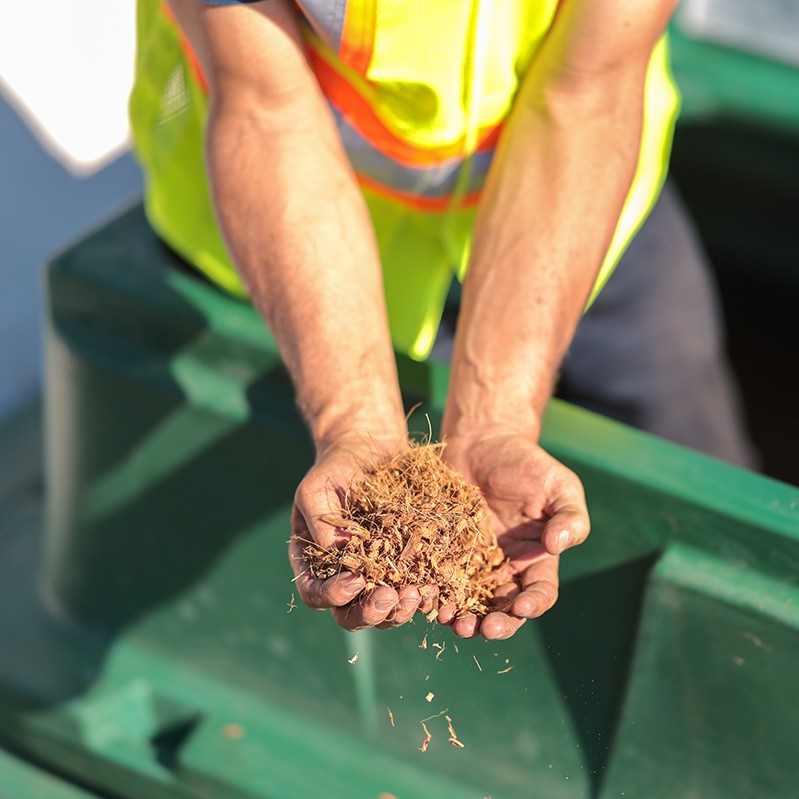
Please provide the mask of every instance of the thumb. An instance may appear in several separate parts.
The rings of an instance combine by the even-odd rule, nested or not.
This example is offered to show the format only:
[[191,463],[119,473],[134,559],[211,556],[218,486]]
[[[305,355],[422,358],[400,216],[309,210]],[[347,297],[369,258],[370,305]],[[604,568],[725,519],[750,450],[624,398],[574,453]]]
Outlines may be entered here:
[[590,521],[585,505],[577,503],[566,503],[558,508],[545,524],[542,536],[542,541],[547,552],[554,556],[568,549],[584,542],[588,536],[590,529]]
[[349,524],[343,516],[339,492],[327,481],[321,485],[307,479],[299,486],[295,496],[295,512],[292,519],[292,526],[296,536],[312,541],[325,550],[341,546],[352,536],[348,529]]

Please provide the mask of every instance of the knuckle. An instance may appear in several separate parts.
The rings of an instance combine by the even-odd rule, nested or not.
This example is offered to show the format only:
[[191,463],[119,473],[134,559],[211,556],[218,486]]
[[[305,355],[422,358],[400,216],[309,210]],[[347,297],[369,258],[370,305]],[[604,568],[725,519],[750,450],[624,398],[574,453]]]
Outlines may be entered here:
[[352,607],[347,608],[331,608],[331,613],[334,619],[339,626],[349,631],[354,632],[372,626],[365,622],[354,612]]
[[295,503],[296,505],[304,516],[304,512],[312,501],[315,493],[309,484],[308,478],[307,478],[301,482],[295,493]]

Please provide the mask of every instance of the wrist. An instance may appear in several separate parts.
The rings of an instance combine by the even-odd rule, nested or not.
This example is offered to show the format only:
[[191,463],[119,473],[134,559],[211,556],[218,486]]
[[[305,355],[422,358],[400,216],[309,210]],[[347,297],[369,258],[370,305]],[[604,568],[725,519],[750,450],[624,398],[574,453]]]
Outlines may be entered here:
[[311,436],[318,456],[338,445],[373,441],[380,446],[404,443],[407,439],[407,426],[400,398],[377,398],[367,401],[361,393],[354,391],[352,396],[323,406],[305,414]]
[[540,434],[543,411],[550,394],[550,387],[540,390],[526,383],[522,375],[518,374],[506,379],[490,370],[484,371],[462,364],[454,367],[442,424],[442,433],[448,438],[471,439],[499,435],[518,435],[536,442]]
[[462,416],[457,419],[445,416],[442,426],[442,437],[449,445],[468,446],[473,442],[506,437],[522,438],[537,444],[541,430],[540,423],[534,419],[509,418],[505,419],[494,418],[490,419],[484,418],[475,421],[473,417]]

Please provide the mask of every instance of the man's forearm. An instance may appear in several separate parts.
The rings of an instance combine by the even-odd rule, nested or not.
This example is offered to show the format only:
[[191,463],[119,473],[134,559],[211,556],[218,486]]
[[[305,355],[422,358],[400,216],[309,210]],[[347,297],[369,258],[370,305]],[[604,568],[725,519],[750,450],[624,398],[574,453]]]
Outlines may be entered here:
[[[371,431],[402,415],[394,361],[388,330],[379,262],[370,221],[353,177],[342,163],[334,142],[321,140],[313,121],[278,129],[274,122],[249,113],[224,114],[224,110],[212,117],[209,139],[209,160],[218,213],[228,245],[255,303],[274,333],[297,390],[298,402],[316,441],[337,435],[352,425]],[[266,146],[270,157],[262,157]]]
[[498,156],[477,224],[469,271],[466,279],[453,368],[452,408],[465,424],[481,427],[485,421],[525,420],[533,430],[552,389],[554,376],[580,317],[613,232],[634,167],[640,125],[633,120],[606,120],[598,127],[595,117],[556,110],[518,109]]
[[637,163],[641,134],[646,60],[642,56],[587,76],[558,73],[568,41],[558,41],[556,30],[554,40],[527,75],[492,168],[477,221],[458,330],[445,426],[448,435],[484,434],[487,428],[512,428],[537,437],[543,410],[552,390],[558,366],[570,342],[611,239]]
[[404,420],[386,314],[379,257],[369,216],[338,136],[331,113],[306,60],[294,4],[288,0],[239,5],[210,6],[192,0],[168,0],[198,56],[209,85],[207,158],[216,213],[229,251],[256,305],[273,332],[296,388],[298,403],[318,444],[356,430],[378,438],[402,434]]

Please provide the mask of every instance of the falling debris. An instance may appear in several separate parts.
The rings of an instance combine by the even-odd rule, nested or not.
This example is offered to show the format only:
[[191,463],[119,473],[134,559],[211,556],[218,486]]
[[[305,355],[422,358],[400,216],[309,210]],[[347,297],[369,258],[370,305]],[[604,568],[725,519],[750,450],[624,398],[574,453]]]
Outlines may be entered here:
[[476,656],[473,653],[473,656],[472,656],[480,672],[482,672],[483,671],[481,665],[478,660]]
[[758,636],[751,632],[743,632],[739,635],[744,638],[750,641],[757,648],[767,652],[771,652],[771,647],[764,643]]
[[427,634],[425,634],[424,637],[419,645],[419,649],[426,650],[427,648]]
[[427,727],[424,721],[420,722],[425,734],[425,737],[420,747],[420,752],[426,752],[429,744],[432,739],[432,736]]
[[445,715],[445,719],[446,719],[450,736],[447,741],[457,748],[464,748],[464,744],[459,740],[455,731],[453,727],[451,717]]
[[448,712],[449,708],[445,708],[445,709],[436,714],[432,715],[421,720],[422,722],[426,722],[440,717]]
[[242,740],[245,736],[245,731],[241,724],[235,723],[230,723],[223,726],[222,730],[225,737],[231,740]]
[[425,681],[429,681],[430,676],[429,674],[425,676]]
[[459,650],[457,644],[455,643],[453,643],[453,646],[455,650],[456,654],[459,654]]
[[512,667],[514,666],[510,666],[506,668],[497,672],[497,674],[503,674],[507,673],[514,668]]
[[359,653],[357,651],[353,656],[352,658],[348,659],[348,664],[353,665],[358,661],[359,657]]
[[428,692],[426,696],[425,697],[426,700],[429,704],[431,702],[435,695],[433,692]]
[[295,596],[293,592],[289,603],[287,603],[287,613],[289,613],[294,609],[297,607],[295,600]]
[[446,647],[446,642],[442,645],[437,643],[433,643],[433,647],[438,648],[439,651],[437,653],[435,657],[436,660],[439,660],[444,651]]
[[386,707],[388,714],[389,720],[392,727],[395,727],[395,723],[393,714],[390,708],[388,706]]

